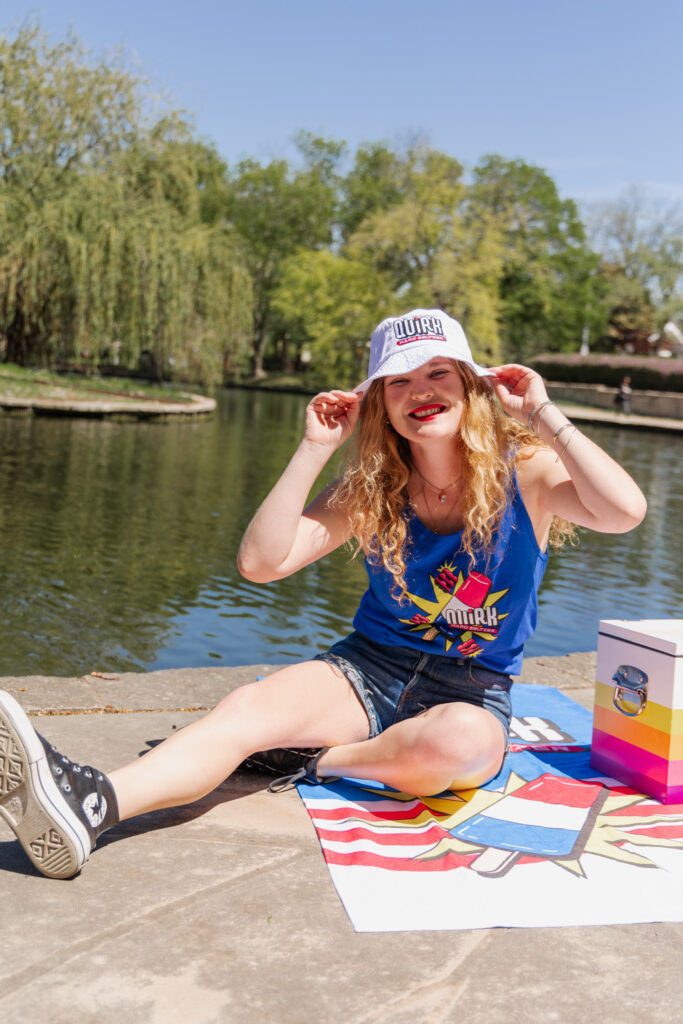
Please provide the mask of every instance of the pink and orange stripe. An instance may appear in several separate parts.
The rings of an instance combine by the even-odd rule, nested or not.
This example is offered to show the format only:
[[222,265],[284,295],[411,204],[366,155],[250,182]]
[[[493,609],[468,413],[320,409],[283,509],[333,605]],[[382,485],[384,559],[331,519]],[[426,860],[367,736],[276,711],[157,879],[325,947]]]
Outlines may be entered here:
[[649,700],[643,713],[636,717],[628,717],[617,710],[613,704],[614,687],[598,681],[596,689],[591,765],[603,773],[617,778],[633,788],[666,803],[683,802],[683,709],[672,709]]

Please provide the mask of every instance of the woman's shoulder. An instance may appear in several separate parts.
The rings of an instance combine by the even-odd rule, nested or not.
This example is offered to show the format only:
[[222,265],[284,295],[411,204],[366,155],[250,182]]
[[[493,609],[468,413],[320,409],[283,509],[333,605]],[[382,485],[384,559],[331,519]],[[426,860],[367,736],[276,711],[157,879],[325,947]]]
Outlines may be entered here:
[[518,489],[529,511],[530,506],[542,501],[542,494],[557,481],[557,463],[556,454],[546,445],[534,445],[528,444],[521,447],[516,454],[515,463],[515,469]]
[[519,480],[529,482],[546,477],[550,468],[556,464],[556,456],[550,447],[544,444],[531,444],[527,443],[519,446],[515,451],[514,456],[515,471]]
[[555,486],[565,480],[567,475],[555,452],[548,445],[526,445],[519,450],[515,464],[518,490],[532,524],[537,541],[542,551],[546,550],[549,532],[554,514],[549,510],[548,497]]

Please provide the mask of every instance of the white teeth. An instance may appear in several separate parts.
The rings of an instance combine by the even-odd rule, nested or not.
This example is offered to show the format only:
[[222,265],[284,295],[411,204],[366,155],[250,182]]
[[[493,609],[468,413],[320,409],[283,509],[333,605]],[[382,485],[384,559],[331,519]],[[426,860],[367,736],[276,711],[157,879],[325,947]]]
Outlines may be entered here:
[[418,411],[412,413],[413,416],[419,418],[425,418],[440,412],[442,407],[441,406],[437,406],[426,409],[422,409]]

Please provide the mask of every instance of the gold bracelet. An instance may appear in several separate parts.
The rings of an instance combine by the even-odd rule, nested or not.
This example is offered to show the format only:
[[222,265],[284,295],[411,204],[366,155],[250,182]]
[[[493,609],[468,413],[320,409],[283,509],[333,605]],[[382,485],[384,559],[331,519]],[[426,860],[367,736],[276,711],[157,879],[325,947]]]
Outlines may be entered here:
[[563,431],[569,427],[573,426],[573,423],[571,421],[567,421],[567,422],[559,427],[553,435],[552,440],[552,444],[554,447],[556,440]]

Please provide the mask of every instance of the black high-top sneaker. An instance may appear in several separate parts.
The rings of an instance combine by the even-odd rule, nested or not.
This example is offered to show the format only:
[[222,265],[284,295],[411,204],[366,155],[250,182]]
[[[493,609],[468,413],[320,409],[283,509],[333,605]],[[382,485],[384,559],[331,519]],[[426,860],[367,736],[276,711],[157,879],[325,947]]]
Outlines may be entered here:
[[[331,748],[323,747],[309,752],[309,756],[296,766],[292,765],[289,773],[273,781],[268,787],[269,792],[276,793],[283,792],[295,788],[298,782],[305,782],[311,784],[324,784],[339,781],[339,777],[319,777],[317,770],[319,759]],[[298,755],[304,752],[297,751]]]
[[273,774],[280,776],[293,773],[306,766],[312,757],[318,753],[321,748],[291,748],[274,748],[262,751],[258,751],[248,756],[238,767],[244,769]]
[[7,822],[38,871],[51,878],[70,878],[77,874],[88,858],[99,834],[119,821],[116,797],[112,785],[104,774],[90,767],[76,764],[62,755],[35,730],[20,705],[7,693],[0,691],[0,816]]

